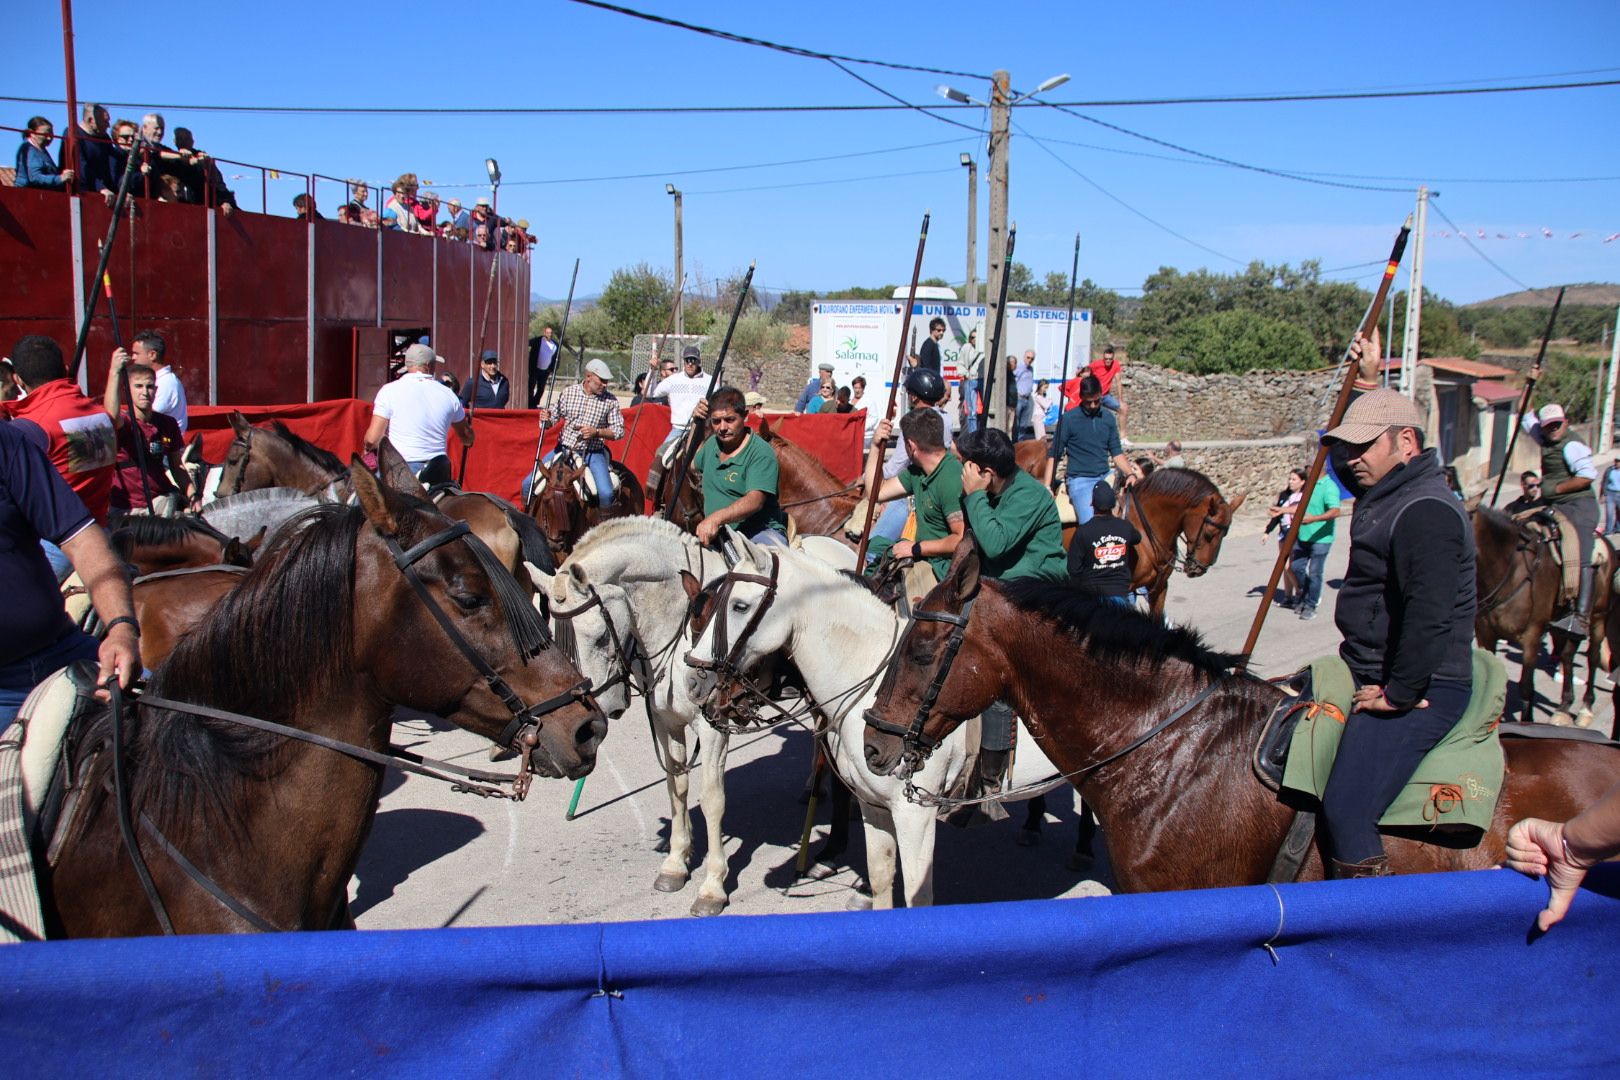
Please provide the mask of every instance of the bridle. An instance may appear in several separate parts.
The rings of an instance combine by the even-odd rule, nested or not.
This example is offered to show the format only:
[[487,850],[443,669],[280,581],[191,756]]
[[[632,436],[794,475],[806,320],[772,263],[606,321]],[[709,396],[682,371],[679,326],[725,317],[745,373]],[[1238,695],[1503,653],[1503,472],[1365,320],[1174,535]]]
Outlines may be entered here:
[[1514,567],[1510,561],[1508,568],[1496,585],[1477,601],[1477,613],[1482,616],[1488,614],[1507,604],[1534,581],[1544,556],[1552,543],[1551,539],[1539,535],[1519,524],[1517,530],[1518,536],[1514,554],[1520,556],[1520,562],[1526,564],[1526,572],[1505,595],[1498,596],[1514,576]]
[[[863,718],[867,726],[879,732],[901,738],[903,755],[914,760],[919,759],[940,745],[940,740],[925,733],[927,720],[941,692],[963,643],[973,608],[978,597],[976,590],[965,602],[960,612],[914,610],[911,616],[912,622],[936,622],[948,624],[951,628],[944,651],[928,686],[910,723],[904,727],[886,722],[873,708],[866,711]],[[898,662],[901,648],[897,645],[891,664]]]
[[[1207,564],[1198,559],[1195,554],[1199,538],[1203,536],[1205,529],[1213,528],[1223,540],[1231,528],[1231,520],[1221,524],[1216,509],[1210,509],[1196,530],[1179,530],[1174,534],[1168,547],[1168,573],[1178,568],[1191,577],[1201,576],[1212,568],[1213,561]],[[1166,553],[1166,546],[1159,538],[1141,501],[1132,488],[1127,488],[1132,503],[1137,509],[1143,532],[1155,552],[1162,558]],[[1181,544],[1185,540],[1186,552],[1182,553]]]
[[[538,733],[542,717],[576,703],[597,711],[589,678],[561,693],[538,703],[527,704],[478,652],[455,625],[428,589],[415,569],[415,563],[436,549],[459,539],[475,551],[482,543],[465,521],[459,521],[407,549],[402,548],[395,536],[382,536],[397,566],[421,601],[457,649],[479,674],[490,691],[499,697],[513,717],[494,741],[503,748],[518,751],[524,764],[517,782],[526,794],[532,770],[529,752],[540,748]],[[552,645],[547,633],[542,640],[541,649]],[[495,562],[493,553],[489,553],[490,562]]]
[[[688,652],[685,660],[689,667],[702,671],[713,672],[721,677],[743,683],[749,682],[739,662],[748,640],[776,599],[780,563],[779,556],[772,550],[768,575],[730,570],[721,581],[714,596],[713,653],[707,659]],[[759,584],[765,588],[764,594],[735,640],[729,641],[728,620],[724,617],[734,586],[739,583]]]
[[[608,633],[618,671],[606,682],[592,689],[593,696],[602,694],[622,682],[630,695],[649,696],[647,682],[647,667],[651,661],[635,633],[621,634],[614,621],[612,614],[594,584],[586,584],[586,600],[574,608],[564,609],[553,606],[549,610],[553,620],[567,624],[592,608],[599,608]],[[559,642],[575,663],[579,661],[577,645],[570,649],[563,632],[559,631]],[[642,666],[641,685],[637,685],[636,671],[638,664]],[[568,638],[573,637],[572,625],[568,625]]]

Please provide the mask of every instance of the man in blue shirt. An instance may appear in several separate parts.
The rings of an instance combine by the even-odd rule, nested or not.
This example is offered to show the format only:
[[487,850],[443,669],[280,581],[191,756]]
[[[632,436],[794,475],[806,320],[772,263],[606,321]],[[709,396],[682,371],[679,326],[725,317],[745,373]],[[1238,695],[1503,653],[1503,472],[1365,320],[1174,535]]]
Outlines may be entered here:
[[1086,524],[1093,515],[1092,489],[1109,478],[1111,465],[1118,468],[1131,483],[1141,478],[1140,469],[1124,455],[1114,414],[1103,407],[1101,384],[1094,376],[1087,374],[1080,381],[1080,405],[1059,417],[1060,434],[1054,439],[1046,469],[1046,484],[1051,487],[1059,454],[1067,456],[1067,490],[1079,524]]
[[[0,730],[11,723],[29,692],[49,675],[76,660],[100,660],[99,684],[115,673],[127,688],[141,672],[139,637],[128,580],[103,531],[26,432],[31,425],[0,422],[0,595],[7,597],[7,614],[0,622]],[[56,579],[40,545],[41,538],[58,545],[74,565],[108,631],[102,644],[78,629],[68,620]]]
[[55,137],[52,123],[44,117],[36,116],[28,121],[27,134],[17,153],[15,186],[64,190],[75,175],[73,169],[60,169],[47,149]]
[[1013,377],[1017,398],[1013,437],[1015,441],[1034,438],[1033,409],[1034,364],[1035,356],[1034,350],[1026,350],[1020,363],[1014,368]]

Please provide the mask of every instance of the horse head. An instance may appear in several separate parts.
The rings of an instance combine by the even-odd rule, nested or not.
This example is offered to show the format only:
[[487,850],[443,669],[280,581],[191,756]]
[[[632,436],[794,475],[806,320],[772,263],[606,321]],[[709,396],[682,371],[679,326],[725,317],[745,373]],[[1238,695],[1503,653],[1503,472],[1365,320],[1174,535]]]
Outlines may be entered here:
[[635,682],[647,685],[648,677],[639,639],[635,636],[633,615],[625,589],[617,585],[592,581],[585,567],[577,563],[568,564],[552,575],[533,563],[524,564],[536,588],[534,606],[544,614],[549,610],[557,643],[591,683],[598,705],[611,720],[622,716],[631,703],[631,691]]
[[534,518],[542,533],[555,563],[561,565],[571,552],[575,542],[583,531],[583,510],[574,487],[586,470],[584,466],[572,467],[565,455],[558,455],[552,462],[543,467],[536,492],[532,495],[535,505]]
[[1183,561],[1183,571],[1189,577],[1199,577],[1208,571],[1217,559],[1236,512],[1246,498],[1246,493],[1229,503],[1218,491],[1190,506],[1183,517],[1182,535],[1186,543],[1186,554]]

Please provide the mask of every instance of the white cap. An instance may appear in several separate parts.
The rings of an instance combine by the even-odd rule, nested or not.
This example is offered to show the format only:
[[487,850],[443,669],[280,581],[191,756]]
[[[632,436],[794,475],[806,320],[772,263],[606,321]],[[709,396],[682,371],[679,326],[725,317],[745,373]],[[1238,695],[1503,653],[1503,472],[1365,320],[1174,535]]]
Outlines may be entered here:
[[1566,422],[1566,415],[1562,407],[1558,404],[1547,404],[1540,409],[1538,416],[1539,422],[1543,427],[1555,422]]
[[591,359],[585,366],[585,372],[598,376],[605,382],[610,382],[612,378],[612,371],[602,359]]

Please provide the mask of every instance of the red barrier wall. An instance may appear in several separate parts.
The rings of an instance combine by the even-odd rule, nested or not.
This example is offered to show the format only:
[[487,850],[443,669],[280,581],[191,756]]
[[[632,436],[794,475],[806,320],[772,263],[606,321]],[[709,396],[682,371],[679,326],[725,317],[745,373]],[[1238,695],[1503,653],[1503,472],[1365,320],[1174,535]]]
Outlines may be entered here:
[[[202,435],[204,456],[211,461],[223,461],[232,438],[229,415],[240,410],[255,425],[277,419],[298,435],[346,460],[360,451],[371,416],[370,402],[346,399],[303,404],[263,406],[192,406],[189,411],[191,433]],[[534,410],[485,410],[474,414],[475,442],[468,456],[467,488],[493,492],[516,502],[522,482],[534,460],[538,416]],[[818,457],[842,482],[853,482],[860,469],[863,429],[863,413],[806,416],[793,414],[769,417],[774,430]],[[615,458],[626,463],[639,477],[645,478],[655,450],[670,430],[669,409],[662,405],[645,405],[624,410],[626,439],[610,443]],[[555,445],[561,427],[554,426],[547,432],[544,450],[548,453]],[[451,461],[459,467],[460,443],[451,436]]]

